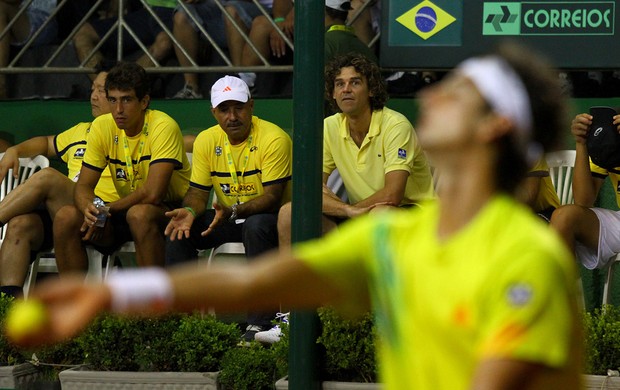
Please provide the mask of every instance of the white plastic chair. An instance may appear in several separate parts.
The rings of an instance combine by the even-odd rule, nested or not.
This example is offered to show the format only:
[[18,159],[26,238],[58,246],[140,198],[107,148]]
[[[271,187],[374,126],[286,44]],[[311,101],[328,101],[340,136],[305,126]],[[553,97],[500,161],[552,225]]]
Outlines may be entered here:
[[545,155],[545,157],[549,170],[550,176],[554,187],[562,205],[574,203],[574,201],[572,186],[572,175],[575,162],[576,150],[562,150],[561,151],[551,152]]
[[[572,186],[573,170],[575,162],[576,150],[561,150],[559,151],[551,152],[545,155],[545,159],[549,168],[549,173],[554,187],[560,201],[561,205],[573,204],[574,200]],[[581,293],[583,306],[585,309],[585,297],[583,293],[583,286],[580,280],[579,287]]]

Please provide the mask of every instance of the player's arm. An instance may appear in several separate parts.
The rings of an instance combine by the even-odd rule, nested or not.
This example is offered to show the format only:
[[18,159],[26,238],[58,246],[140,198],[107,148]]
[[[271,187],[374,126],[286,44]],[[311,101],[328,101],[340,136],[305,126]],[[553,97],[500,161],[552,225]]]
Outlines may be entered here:
[[398,206],[403,199],[409,172],[405,170],[395,170],[385,174],[384,187],[367,198],[362,200],[355,205],[362,208],[369,207],[378,204],[387,204],[395,206]]
[[83,213],[86,221],[88,221],[92,226],[96,221],[97,208],[92,204],[95,197],[94,190],[98,182],[101,175],[101,172],[84,165],[82,166],[79,177],[74,190],[74,203],[77,209]]
[[590,168],[589,157],[586,142],[592,120],[592,116],[588,114],[579,114],[573,120],[571,126],[571,133],[575,139],[576,157],[573,175],[573,189],[575,204],[587,207],[592,207],[595,201],[599,191],[605,179],[593,177]]
[[156,205],[161,203],[165,197],[174,169],[174,164],[167,162],[156,162],[150,166],[147,178],[143,186],[137,189],[125,197],[114,202],[110,203],[110,212],[129,209],[132,206],[138,204],[151,204]]
[[[275,212],[279,209],[284,191],[287,183],[285,182],[279,182],[268,185],[263,188],[263,194],[244,203],[237,205],[237,218],[246,218],[252,215],[263,213],[268,213]],[[228,207],[228,217],[232,211]]]
[[18,175],[19,163],[19,158],[32,157],[39,155],[50,157],[55,154],[55,150],[53,140],[53,136],[37,136],[16,145],[9,147],[5,152],[0,162],[0,177],[4,177],[9,169],[14,169],[14,175]]
[[[121,308],[116,305],[116,311],[125,313],[173,311],[191,311],[201,308],[212,307],[220,312],[233,312],[250,307],[254,310],[273,309],[282,305],[299,309],[313,308],[340,300],[344,295],[336,285],[315,272],[302,262],[297,260],[288,252],[269,252],[256,261],[246,264],[219,264],[208,267],[202,263],[193,263],[171,268],[168,272],[162,269],[139,269],[119,272],[109,278],[106,284],[85,284],[82,276],[68,276],[62,280],[45,281],[35,288],[32,296],[42,300],[48,309],[49,323],[42,332],[22,341],[27,345],[58,342],[73,336],[86,327],[98,313],[114,308],[115,297],[127,303],[133,300],[133,304],[126,305]],[[161,290],[166,290],[169,295],[165,301],[169,303],[162,307]],[[146,284],[153,295],[146,294],[144,288]],[[140,294],[132,294],[138,289],[142,289]],[[117,278],[127,278],[124,283]]]

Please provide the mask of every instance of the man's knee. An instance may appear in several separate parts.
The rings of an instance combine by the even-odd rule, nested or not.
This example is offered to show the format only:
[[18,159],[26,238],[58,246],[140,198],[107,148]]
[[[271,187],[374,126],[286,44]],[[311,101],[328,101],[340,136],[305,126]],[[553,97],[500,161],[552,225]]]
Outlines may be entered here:
[[561,228],[571,226],[579,220],[584,211],[582,206],[572,205],[563,205],[556,209],[553,213],[551,217],[551,225],[557,228]]
[[172,49],[172,41],[165,32],[160,32],[157,36],[155,40],[150,49],[151,52],[154,57],[159,60],[162,59],[168,55]]
[[281,207],[278,213],[278,219],[277,226],[279,231],[285,230],[289,230],[291,225],[291,221],[292,205],[290,201]]
[[28,237],[38,231],[42,224],[41,218],[36,214],[25,214],[23,215],[19,215],[13,218],[8,222],[6,235],[5,239],[9,239],[11,237],[15,237],[23,239]]
[[148,204],[138,204],[128,208],[126,216],[126,220],[132,232],[136,232],[149,229],[154,227],[158,228],[161,227],[164,222],[164,213],[162,209],[156,206]]
[[76,207],[72,205],[67,205],[58,210],[54,218],[54,231],[69,230],[73,230],[76,226],[80,228],[84,219],[83,215]]
[[176,27],[184,27],[188,26],[190,22],[189,18],[187,14],[184,10],[178,10],[174,13],[173,18],[173,25]]
[[96,42],[99,38],[97,33],[93,26],[89,23],[86,23],[80,27],[76,33],[73,39],[74,44],[77,45],[88,43]]

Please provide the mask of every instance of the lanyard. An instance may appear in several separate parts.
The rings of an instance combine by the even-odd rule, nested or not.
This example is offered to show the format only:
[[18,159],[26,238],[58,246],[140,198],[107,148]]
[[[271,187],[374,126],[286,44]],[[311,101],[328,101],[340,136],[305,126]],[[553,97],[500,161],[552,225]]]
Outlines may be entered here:
[[[130,183],[132,193],[135,189],[135,172],[133,168],[132,154],[129,148],[127,137],[125,132],[123,131],[122,135],[124,155],[127,169],[127,178]],[[139,166],[148,132],[147,129],[149,124],[145,122],[143,129],[140,136],[140,141],[139,143],[137,160],[136,161]]]
[[[227,138],[224,144],[227,161],[229,170],[233,183],[236,187],[237,191],[237,204],[241,203],[239,197],[239,179],[236,168],[233,158],[231,149]],[[244,149],[243,156],[243,162],[242,169],[240,173],[242,178],[246,170],[248,164],[249,156],[252,145],[253,138],[252,127]]]
[[354,31],[353,27],[344,25],[333,25],[328,29],[328,33],[330,31],[344,31],[348,32],[353,33]]

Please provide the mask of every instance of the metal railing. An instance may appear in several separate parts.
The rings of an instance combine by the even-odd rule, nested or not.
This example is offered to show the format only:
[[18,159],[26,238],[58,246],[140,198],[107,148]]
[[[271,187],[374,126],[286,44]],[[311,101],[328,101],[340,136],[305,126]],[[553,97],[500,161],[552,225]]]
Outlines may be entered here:
[[[188,73],[233,72],[293,72],[293,65],[274,65],[269,59],[262,55],[243,30],[227,11],[221,0],[208,0],[214,2],[243,38],[246,43],[263,63],[258,66],[234,66],[226,50],[219,46],[207,31],[190,12],[186,12],[188,16],[198,27],[200,38],[206,40],[211,47],[223,61],[225,65],[208,65],[199,64],[197,60],[190,57],[185,49],[165,24],[150,7],[146,0],[139,1],[148,11],[151,16],[159,25],[172,42],[173,46],[179,49],[190,61],[191,66],[168,65],[156,60],[149,51],[148,45],[141,41],[125,20],[126,0],[118,0],[118,19],[111,27],[79,65],[71,64],[58,66],[59,58],[64,50],[74,50],[72,42],[80,28],[89,21],[96,11],[104,4],[107,0],[97,0],[93,6],[81,19],[64,40],[54,45],[55,49],[42,63],[35,66],[20,66],[20,61],[28,50],[31,50],[36,39],[54,18],[58,16],[61,9],[67,5],[70,0],[60,0],[49,17],[31,36],[27,42],[16,51],[7,66],[0,68],[0,74],[55,73],[94,73],[94,68],[85,65],[108,39],[112,39],[115,32],[117,33],[116,60],[123,60],[130,55],[123,54],[124,38],[123,30],[127,32],[137,43],[142,54],[148,56],[153,65],[145,70],[150,73]],[[252,1],[280,34],[290,50],[294,50],[294,44],[277,26],[265,8],[256,0]],[[9,34],[18,17],[22,15],[33,0],[24,0],[24,4],[17,14],[0,34],[0,40]],[[371,2],[366,2],[355,14],[351,22],[355,20]],[[177,5],[187,11],[187,6],[183,1],[179,1]],[[378,33],[369,45],[374,45],[380,37]],[[173,50],[171,56],[175,56]]]

